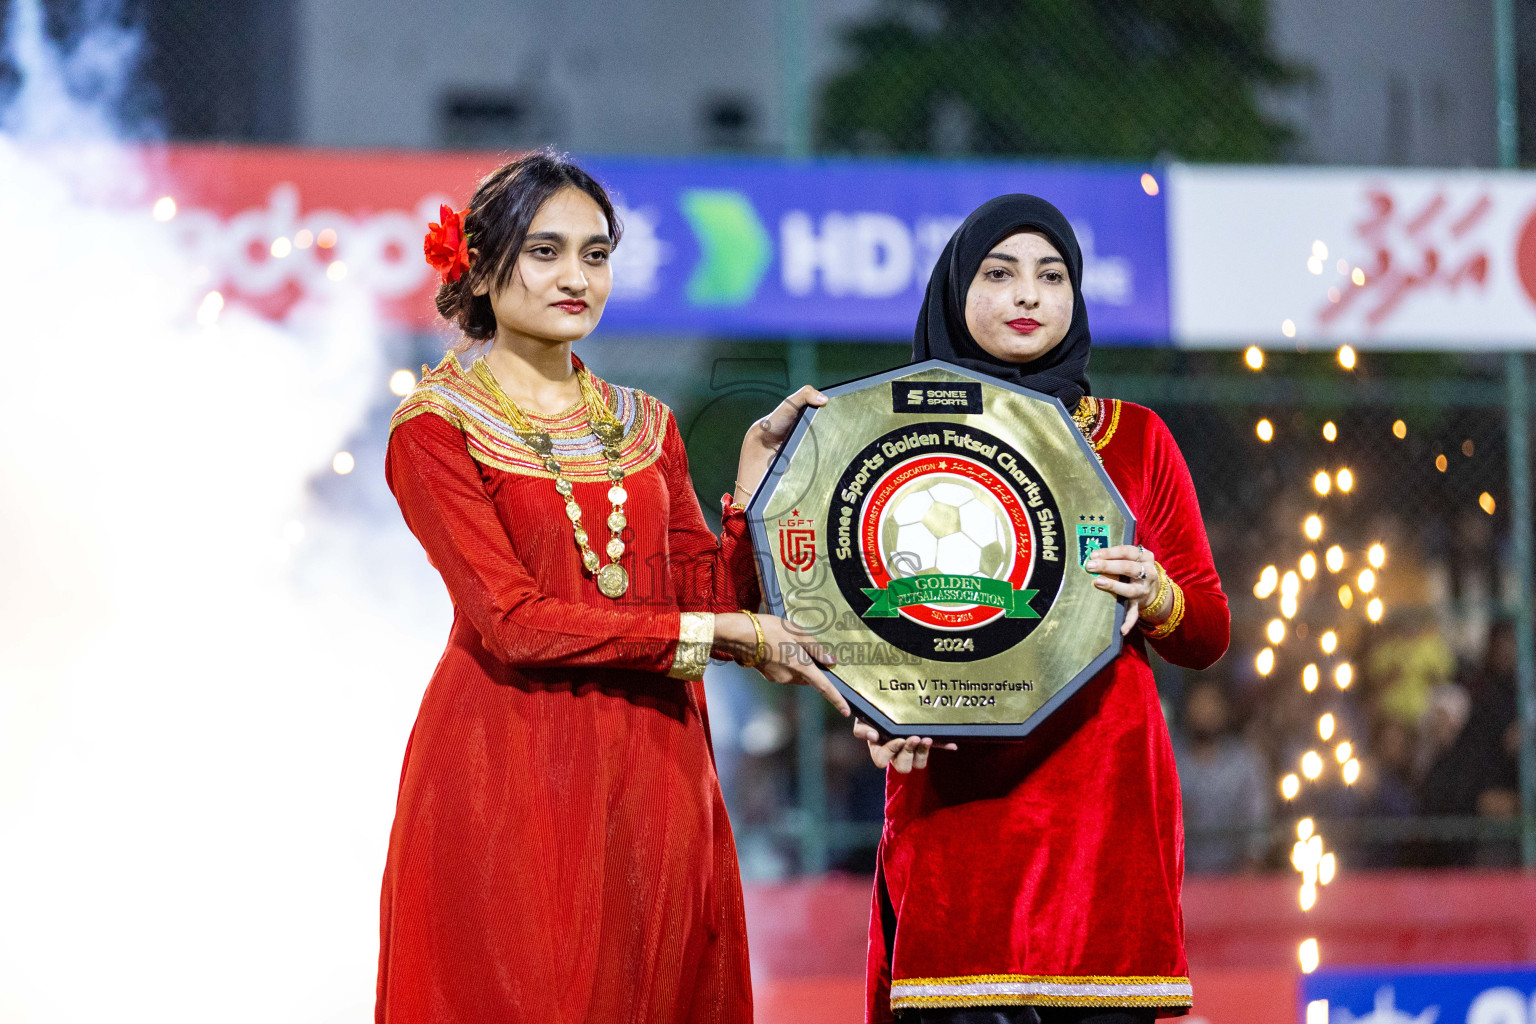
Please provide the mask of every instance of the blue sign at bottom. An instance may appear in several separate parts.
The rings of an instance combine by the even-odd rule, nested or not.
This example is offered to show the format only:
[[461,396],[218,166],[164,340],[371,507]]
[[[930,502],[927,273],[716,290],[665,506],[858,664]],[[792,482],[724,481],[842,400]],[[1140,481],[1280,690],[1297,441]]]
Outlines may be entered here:
[[1536,965],[1503,968],[1433,969],[1360,968],[1320,970],[1303,978],[1301,989],[1300,1024],[1536,1024]]

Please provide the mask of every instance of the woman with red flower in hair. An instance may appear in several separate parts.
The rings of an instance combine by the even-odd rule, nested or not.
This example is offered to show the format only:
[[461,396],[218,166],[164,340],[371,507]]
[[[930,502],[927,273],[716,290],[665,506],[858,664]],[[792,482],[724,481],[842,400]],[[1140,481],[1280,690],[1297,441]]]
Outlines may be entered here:
[[[759,605],[755,569],[738,494],[724,496],[720,538],[704,522],[673,413],[652,396],[596,378],[570,350],[597,326],[611,287],[610,257],[621,231],[608,197],[596,180],[550,151],[508,162],[484,179],[462,214],[445,207],[425,241],[425,254],[442,278],[436,308],[465,338],[401,403],[391,422],[386,475],[408,524],[446,583],[456,614],[408,743],[382,889],[378,1024],[488,1024],[492,1022],[737,1022],[752,1017],[741,888],[733,843],[710,752],[701,675],[710,655],[740,659],[777,682],[814,685],[846,714],[847,706],[814,662],[823,655],[786,621],[745,611]],[[825,400],[807,387],[747,432],[738,467],[738,487],[750,495],[803,405]],[[484,354],[465,367],[457,356],[488,342]]]
[[428,233],[424,240],[424,251],[428,264],[437,270],[444,284],[453,284],[468,270],[470,261],[468,239],[463,226],[463,220],[469,214],[468,210],[456,212],[446,205],[440,205],[440,222],[430,223]]

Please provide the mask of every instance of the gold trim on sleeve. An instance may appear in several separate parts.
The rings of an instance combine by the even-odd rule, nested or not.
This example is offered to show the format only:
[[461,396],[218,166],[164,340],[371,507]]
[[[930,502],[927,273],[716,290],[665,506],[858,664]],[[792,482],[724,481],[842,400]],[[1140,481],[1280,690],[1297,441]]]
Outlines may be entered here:
[[694,681],[702,679],[712,649],[715,632],[715,617],[713,613],[701,612],[683,612],[680,618],[679,639],[673,662],[667,674],[673,678]]
[[981,975],[943,978],[891,979],[890,1000],[893,1011],[925,1007],[1033,1006],[1090,1007],[1189,1007],[1192,1002],[1192,988],[1187,977]]

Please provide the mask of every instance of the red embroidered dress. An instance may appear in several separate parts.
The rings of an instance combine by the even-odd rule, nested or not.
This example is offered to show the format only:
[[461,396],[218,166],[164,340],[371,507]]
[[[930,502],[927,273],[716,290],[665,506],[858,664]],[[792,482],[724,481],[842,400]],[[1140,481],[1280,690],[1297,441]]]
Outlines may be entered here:
[[[739,1022],[751,1019],[751,998],[742,896],[734,845],[712,760],[701,677],[713,636],[713,612],[757,606],[759,596],[743,515],[727,506],[719,541],[703,522],[675,419],[661,402],[636,390],[595,382],[622,425],[628,591],[617,601],[601,595],[581,559],[554,477],[512,431],[493,396],[450,355],[402,401],[391,422],[386,475],[406,520],[445,582],[455,610],[452,629],[407,745],[381,897],[381,943],[376,1012],[378,1024]],[[580,404],[555,417],[529,417],[549,432],[597,550],[607,543],[608,466]]]
[[871,1022],[890,1022],[894,1009],[1006,1005],[1159,1007],[1169,1017],[1191,1006],[1180,901],[1183,866],[1183,828],[1175,762],[1145,649],[1148,643],[1168,662],[1196,669],[1214,664],[1228,644],[1229,616],[1186,465],[1165,424],[1150,410],[1128,403],[1085,399],[1080,424],[1137,519],[1137,540],[1153,552],[1177,588],[1174,616],[1151,637],[1134,628],[1120,655],[1033,733],[1019,742],[961,742],[957,752],[934,751],[927,769],[904,775],[888,770],[885,820],[870,927],[867,1015]]

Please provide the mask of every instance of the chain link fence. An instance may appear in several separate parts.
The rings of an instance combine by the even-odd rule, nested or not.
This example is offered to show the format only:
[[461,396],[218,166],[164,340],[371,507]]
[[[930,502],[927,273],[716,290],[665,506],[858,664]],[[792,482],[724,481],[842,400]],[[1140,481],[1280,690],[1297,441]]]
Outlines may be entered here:
[[[1203,386],[1154,385],[1147,401],[1161,410],[1189,459],[1233,612],[1233,645],[1223,663],[1207,674],[1167,673],[1167,702],[1182,752],[1192,868],[1216,870],[1287,863],[1297,838],[1291,823],[1304,816],[1356,867],[1518,865],[1518,752],[1513,615],[1519,596],[1512,571],[1508,423],[1499,363],[1447,356],[1369,357],[1352,372],[1339,369],[1331,354],[1291,360],[1294,370],[1320,374],[1288,377],[1284,366]],[[1242,754],[1258,761],[1270,790],[1245,807],[1223,806],[1220,796]],[[1236,825],[1265,833],[1243,848],[1219,833]],[[1213,742],[1225,710],[1229,732]]]
[[[299,70],[292,25],[298,5],[290,0],[225,0],[217,4],[186,0],[36,0],[46,36],[70,56],[64,79],[77,98],[97,100],[117,121],[115,128],[129,139],[263,143],[288,141],[295,135],[295,88]],[[20,84],[14,55],[0,48],[0,107]],[[0,0],[0,35],[7,30],[18,13],[19,0]],[[76,49],[90,31],[98,33],[92,46]],[[102,28],[117,30],[105,44]]]
[[[1518,815],[1507,396],[1499,360],[1452,354],[1365,355],[1348,371],[1329,353],[1273,353],[1262,371],[1247,370],[1240,354],[1104,349],[1094,357],[1095,392],[1147,404],[1166,418],[1189,463],[1233,614],[1233,647],[1218,666],[1198,675],[1159,664],[1156,673],[1185,777],[1192,870],[1288,869],[1298,817],[1308,816],[1347,866],[1464,866],[1518,862]],[[840,60],[805,96],[804,136],[793,152],[1276,163],[1297,156],[1298,124],[1277,114],[1273,98],[1307,90],[1314,71],[1275,48],[1267,0],[1026,0],[1001,6],[969,0],[882,0],[834,26]],[[883,807],[883,779],[844,724],[810,691],[789,691],[727,666],[714,669],[711,704],[718,760],[748,876],[872,867]],[[146,0],[123,15],[145,29],[143,70],[169,138],[269,141],[294,135],[294,5],[282,0],[204,6],[185,0]],[[738,440],[749,423],[799,383],[831,384],[902,364],[906,345],[635,338],[601,341],[588,350],[597,371],[660,395],[677,409],[706,513],[732,485]],[[81,2],[49,2],[52,32],[66,36]],[[1521,6],[1523,41],[1531,38],[1531,7]]]
[[[1345,868],[1518,865],[1518,771],[1512,614],[1517,595],[1511,570],[1507,398],[1501,359],[1476,356],[1362,354],[1354,370],[1341,369],[1333,353],[1270,353],[1262,371],[1250,371],[1238,352],[1103,349],[1090,372],[1096,394],[1148,404],[1167,421],[1189,465],[1233,617],[1232,646],[1217,667],[1197,674],[1152,660],[1184,777],[1190,871],[1290,870],[1297,818],[1308,816]],[[769,685],[747,670],[712,668],[710,702],[717,757],[748,877],[773,877],[804,870],[872,870],[883,806],[883,775],[819,696]],[[626,340],[592,349],[594,367],[668,397],[687,435],[694,479],[706,511],[732,486],[738,440],[749,424],[800,382],[827,385],[900,365],[906,346],[875,344],[681,342],[665,353]]]
[[1296,137],[1292,129],[1266,109],[1263,98],[1306,82],[1306,68],[1279,57],[1269,41],[1267,0],[1201,0],[1068,3],[1035,0],[999,5],[967,0],[887,0],[866,17],[846,24],[840,34],[846,62],[821,90],[817,110],[817,142],[824,151],[1005,155],[1144,160],[1175,154],[1184,159],[1265,162],[1283,158]]

